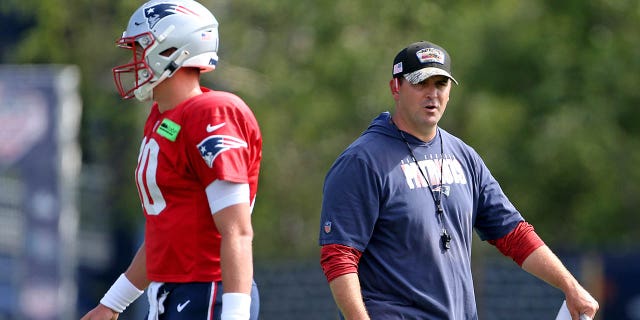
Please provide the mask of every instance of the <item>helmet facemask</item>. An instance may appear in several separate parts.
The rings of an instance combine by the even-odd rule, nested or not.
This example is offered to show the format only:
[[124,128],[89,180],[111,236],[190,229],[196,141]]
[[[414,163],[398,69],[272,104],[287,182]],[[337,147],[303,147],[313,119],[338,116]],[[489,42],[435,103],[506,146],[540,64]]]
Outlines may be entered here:
[[[154,78],[154,72],[148,64],[146,58],[148,54],[157,44],[154,37],[151,33],[145,33],[132,37],[123,37],[117,41],[118,47],[132,51],[132,55],[133,59],[130,63],[118,66],[112,69],[116,86],[121,96],[126,100],[138,95],[137,91],[147,91],[152,91],[152,87],[146,90],[142,88],[150,83]],[[148,99],[139,99],[143,101]]]

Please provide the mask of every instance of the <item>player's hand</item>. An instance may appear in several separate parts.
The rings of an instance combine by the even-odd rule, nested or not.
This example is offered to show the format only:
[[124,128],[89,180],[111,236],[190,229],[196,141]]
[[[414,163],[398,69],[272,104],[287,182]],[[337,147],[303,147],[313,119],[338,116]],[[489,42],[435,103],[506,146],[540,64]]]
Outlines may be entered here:
[[595,315],[599,308],[598,303],[583,287],[579,286],[572,292],[566,295],[567,306],[573,319],[583,319],[579,317],[584,314],[592,319],[596,316]]
[[90,311],[81,318],[81,320],[117,320],[119,315],[120,314],[99,303],[94,309]]

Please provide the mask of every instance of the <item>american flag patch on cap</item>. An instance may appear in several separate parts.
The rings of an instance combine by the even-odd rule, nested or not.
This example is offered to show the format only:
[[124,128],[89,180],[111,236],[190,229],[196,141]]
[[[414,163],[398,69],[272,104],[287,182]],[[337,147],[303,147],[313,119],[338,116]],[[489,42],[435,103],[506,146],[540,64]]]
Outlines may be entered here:
[[393,73],[394,75],[400,73],[402,73],[403,69],[403,66],[401,61],[393,66]]

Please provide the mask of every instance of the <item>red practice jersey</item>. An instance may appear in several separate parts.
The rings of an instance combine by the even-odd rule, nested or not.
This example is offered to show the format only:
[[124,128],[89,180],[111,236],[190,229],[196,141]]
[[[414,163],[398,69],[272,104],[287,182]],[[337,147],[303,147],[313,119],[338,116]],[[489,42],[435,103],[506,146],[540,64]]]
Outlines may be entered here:
[[136,172],[136,182],[146,219],[145,238],[148,279],[159,282],[204,282],[221,281],[220,254],[220,235],[215,225],[205,191],[206,187],[215,180],[221,180],[239,183],[248,183],[250,191],[249,203],[253,205],[257,189],[262,146],[261,134],[256,120],[251,110],[239,97],[230,93],[202,88],[203,94],[192,98],[162,114],[155,103],[146,122]]

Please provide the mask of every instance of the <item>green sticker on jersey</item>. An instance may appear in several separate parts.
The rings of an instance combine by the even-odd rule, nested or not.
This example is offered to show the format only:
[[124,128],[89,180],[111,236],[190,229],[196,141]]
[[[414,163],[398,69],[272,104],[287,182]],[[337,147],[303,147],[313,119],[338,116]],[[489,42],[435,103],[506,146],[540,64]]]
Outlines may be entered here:
[[157,130],[158,134],[173,142],[175,142],[176,139],[181,128],[182,127],[178,124],[166,118],[164,119],[163,119]]

